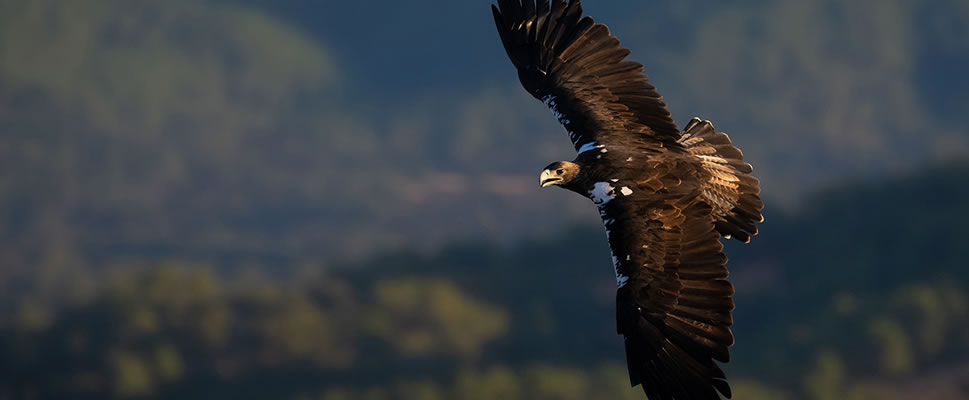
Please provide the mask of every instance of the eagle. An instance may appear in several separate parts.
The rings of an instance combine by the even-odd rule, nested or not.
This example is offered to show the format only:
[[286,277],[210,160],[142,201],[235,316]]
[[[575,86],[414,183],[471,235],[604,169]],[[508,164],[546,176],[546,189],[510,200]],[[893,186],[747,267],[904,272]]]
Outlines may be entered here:
[[751,175],[752,169],[725,133],[716,131],[709,121],[694,118],[680,131],[655,88],[649,83],[642,64],[625,59],[629,53],[605,26],[584,15],[579,0],[498,0],[492,9],[499,36],[525,90],[546,104],[565,128],[577,153],[573,160],[553,162],[540,173],[540,187],[557,186],[589,198],[598,207],[612,255],[617,286],[616,303],[617,332],[623,336],[631,386],[640,385],[650,400],[730,398],[731,388],[717,362],[729,363],[729,347],[735,342],[731,331],[734,287],[729,281],[721,237],[748,242],[762,220],[759,180]]

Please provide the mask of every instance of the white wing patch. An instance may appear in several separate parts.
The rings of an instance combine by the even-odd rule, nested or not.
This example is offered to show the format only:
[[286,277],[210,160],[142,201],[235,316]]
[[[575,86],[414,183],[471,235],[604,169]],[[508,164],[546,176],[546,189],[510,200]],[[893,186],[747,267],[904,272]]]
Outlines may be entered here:
[[[615,188],[608,182],[596,182],[590,196],[594,203],[598,205],[599,211],[604,223],[607,240],[608,243],[610,239],[611,227],[616,220],[612,218],[608,218],[604,205],[616,197]],[[620,260],[610,247],[616,280],[617,288],[621,288],[627,284],[629,277],[620,272]],[[622,195],[627,196],[634,192],[624,185],[619,190]],[[629,261],[631,257],[627,254],[624,261]],[[618,179],[610,179],[612,183],[618,182]]]
[[584,153],[584,152],[593,150],[597,148],[603,148],[604,146],[605,145],[601,145],[595,142],[590,142],[585,144],[579,149],[578,154]]
[[616,278],[617,280],[617,288],[621,288],[625,286],[629,279],[629,277],[620,273],[617,272]]
[[[570,119],[565,118],[563,114],[558,110],[557,100],[556,96],[550,95],[546,95],[541,99],[546,106],[551,110],[553,114],[560,123],[564,125],[567,125],[571,123]],[[576,134],[572,131],[567,129],[571,140],[575,145],[576,138]]]
[[615,196],[615,189],[607,182],[598,182],[594,184],[594,188],[590,191],[590,196],[594,203],[598,205],[602,205],[607,203],[612,200]]
[[[617,288],[621,288],[627,284],[629,277],[620,272],[620,259],[612,252],[611,245],[610,250],[612,257],[617,284]],[[607,240],[608,244],[610,241],[611,226],[616,220],[612,218],[607,218],[605,208],[600,205],[599,209],[600,215],[603,219]],[[626,254],[625,260],[630,261],[630,256]]]

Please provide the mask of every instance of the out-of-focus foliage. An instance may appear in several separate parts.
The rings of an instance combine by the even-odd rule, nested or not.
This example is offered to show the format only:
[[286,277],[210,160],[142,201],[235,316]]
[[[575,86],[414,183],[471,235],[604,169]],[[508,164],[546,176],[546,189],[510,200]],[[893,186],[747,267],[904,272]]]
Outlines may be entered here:
[[[308,128],[296,133],[313,142],[296,145],[273,134],[306,114],[294,111],[303,101],[336,92],[340,77],[332,60],[319,45],[280,21],[245,8],[187,1],[157,3],[102,0],[84,3],[39,0],[0,2],[0,161],[0,233],[3,263],[11,267],[5,274],[28,268],[41,268],[53,275],[73,273],[100,255],[163,253],[172,248],[216,250],[245,247],[257,252],[264,231],[243,235],[219,221],[230,217],[243,224],[258,203],[292,192],[319,190],[285,180],[287,169],[303,170],[305,160],[316,159],[311,149],[325,148],[327,134]],[[284,164],[265,158],[265,153],[289,161]],[[317,175],[305,182],[328,181]],[[324,168],[310,168],[308,173],[319,173]],[[274,186],[253,185],[257,180]],[[324,204],[322,194],[314,202]]]
[[376,303],[372,311],[365,316],[370,333],[394,344],[396,352],[404,356],[420,356],[435,352],[452,353],[467,356],[476,356],[483,343],[506,332],[507,318],[504,312],[477,302],[463,295],[460,289],[447,280],[435,280],[425,281],[409,279],[377,282],[373,293]]
[[[33,295],[2,294],[3,300],[17,305],[18,312],[0,320],[0,397],[158,398],[416,399],[639,399],[642,392],[628,386],[620,338],[614,332],[614,289],[610,284],[607,253],[598,227],[576,229],[553,240],[523,244],[510,251],[483,244],[450,247],[430,259],[397,253],[315,274],[268,278],[250,273],[216,274],[209,265],[171,261],[145,267],[97,269],[95,289],[43,303]],[[756,241],[744,247],[730,245],[732,280],[737,287],[734,331],[738,340],[726,369],[740,399],[969,399],[964,383],[969,376],[969,271],[962,265],[958,241],[910,241],[889,258],[856,263],[854,254],[873,254],[879,243],[859,240],[852,227],[867,225],[912,208],[908,197],[931,189],[943,196],[916,219],[895,218],[890,225],[899,232],[915,232],[928,220],[939,235],[951,235],[969,222],[962,208],[969,196],[961,183],[969,179],[968,166],[952,166],[878,184],[851,185],[825,192],[797,215],[774,215]],[[879,198],[878,207],[856,207],[851,217],[837,217],[840,206]],[[798,277],[807,273],[829,281],[824,291]],[[831,257],[821,262],[803,254]]]

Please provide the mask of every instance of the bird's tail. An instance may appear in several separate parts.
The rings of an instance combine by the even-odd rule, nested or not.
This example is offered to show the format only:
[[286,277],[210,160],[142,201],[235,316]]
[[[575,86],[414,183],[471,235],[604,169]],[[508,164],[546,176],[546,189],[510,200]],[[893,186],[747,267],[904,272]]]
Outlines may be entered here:
[[717,218],[716,228],[722,235],[746,242],[758,232],[756,224],[764,221],[761,212],[764,205],[759,196],[760,191],[758,179],[751,175],[752,169],[751,165],[744,161],[742,152],[732,144],[726,133],[716,131],[709,121],[693,118],[686,126],[682,135],[678,141],[689,153],[698,158],[709,175],[708,179],[701,184],[701,194],[712,207]]

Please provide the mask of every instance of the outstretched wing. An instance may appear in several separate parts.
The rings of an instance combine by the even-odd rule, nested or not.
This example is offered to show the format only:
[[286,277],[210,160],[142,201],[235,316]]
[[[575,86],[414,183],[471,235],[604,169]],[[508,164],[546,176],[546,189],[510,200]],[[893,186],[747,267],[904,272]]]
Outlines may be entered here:
[[612,36],[605,25],[597,24],[589,17],[583,17],[580,1],[550,0],[498,0],[499,7],[492,6],[496,25],[506,52],[517,69],[521,83],[528,92],[548,105],[566,128],[577,151],[592,143],[628,142],[628,135],[642,136],[655,141],[656,145],[678,147],[676,140],[680,134],[659,94],[648,81],[641,64],[623,60],[631,51],[621,47],[618,39]]
[[728,274],[712,207],[703,200],[696,179],[689,178],[697,173],[696,166],[686,159],[652,162],[645,170],[649,173],[630,181],[619,180],[607,183],[599,205],[615,263],[617,282],[617,331],[624,336],[631,385],[641,384],[649,399],[719,399],[718,391],[729,398],[730,390],[724,374],[714,361],[729,362],[728,347],[734,343],[731,333],[734,288],[726,279]]
[[764,205],[759,196],[760,191],[759,180],[752,175],[752,166],[744,161],[742,152],[732,144],[727,134],[716,131],[709,121],[693,118],[686,126],[682,135],[678,141],[699,163],[705,172],[700,178],[701,195],[706,203],[711,205],[716,221],[717,230],[727,237],[732,237],[743,242],[749,242],[751,236],[758,234],[756,224],[764,221],[761,211]]

